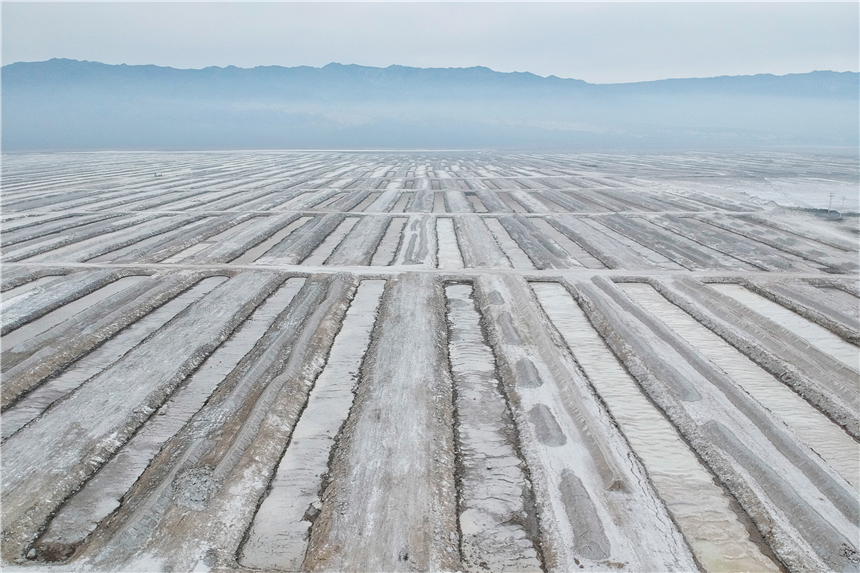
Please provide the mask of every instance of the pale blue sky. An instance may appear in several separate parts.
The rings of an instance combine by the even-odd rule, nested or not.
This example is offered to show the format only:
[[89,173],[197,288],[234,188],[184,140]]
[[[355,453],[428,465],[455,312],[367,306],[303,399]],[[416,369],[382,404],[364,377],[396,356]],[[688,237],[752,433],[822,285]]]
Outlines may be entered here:
[[767,73],[784,74],[817,70],[858,71],[860,5],[856,2],[667,3],[507,2],[457,3],[453,2],[249,3],[129,3],[125,2],[61,3],[3,1],[2,6],[2,62],[37,61],[60,57],[120,64],[152,64],[184,68],[213,66],[302,65],[321,66],[332,61],[384,67],[393,64],[424,67],[463,67],[482,65],[500,71],[525,71],[602,83],[685,77]]

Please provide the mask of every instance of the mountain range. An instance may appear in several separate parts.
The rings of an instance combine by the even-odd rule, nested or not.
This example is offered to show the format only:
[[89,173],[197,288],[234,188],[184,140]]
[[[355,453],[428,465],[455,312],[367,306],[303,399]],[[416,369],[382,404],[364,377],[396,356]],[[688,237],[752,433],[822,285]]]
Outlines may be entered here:
[[677,79],[620,84],[592,84],[579,80],[520,73],[499,73],[483,67],[453,68],[370,67],[334,64],[321,67],[282,67],[178,69],[148,65],[115,65],[55,58],[47,62],[17,63],[2,66],[2,147],[4,151],[70,150],[307,149],[412,149],[447,148],[547,149],[660,148],[706,149],[735,147],[820,146],[857,147],[860,136],[860,74],[852,72],[819,71],[800,74]]

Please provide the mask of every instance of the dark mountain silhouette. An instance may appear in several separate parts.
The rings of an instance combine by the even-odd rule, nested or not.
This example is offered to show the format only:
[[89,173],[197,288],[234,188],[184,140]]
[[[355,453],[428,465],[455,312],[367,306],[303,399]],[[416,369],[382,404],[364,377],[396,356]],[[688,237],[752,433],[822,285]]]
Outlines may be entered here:
[[56,59],[45,62],[12,64],[2,67],[2,144],[4,151],[99,149],[399,148],[570,148],[667,147],[858,146],[860,87],[857,73],[822,71],[781,76],[765,75],[666,80],[623,84],[592,84],[579,80],[537,76],[529,73],[499,73],[486,68],[429,69],[394,66],[383,68],[330,64],[322,68],[305,67],[207,68],[193,71],[153,66],[130,66]]

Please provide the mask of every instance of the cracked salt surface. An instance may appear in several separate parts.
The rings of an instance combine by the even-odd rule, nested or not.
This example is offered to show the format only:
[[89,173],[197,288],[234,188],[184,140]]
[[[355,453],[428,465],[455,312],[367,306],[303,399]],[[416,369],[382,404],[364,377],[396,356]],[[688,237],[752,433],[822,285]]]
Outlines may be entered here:
[[449,353],[455,389],[456,424],[461,466],[460,507],[461,552],[464,564],[469,571],[536,571],[542,566],[530,537],[536,536],[534,517],[523,494],[531,489],[522,470],[522,462],[508,436],[515,430],[497,379],[492,351],[485,343],[472,296],[472,287],[468,285],[450,285],[444,290],[448,301]]

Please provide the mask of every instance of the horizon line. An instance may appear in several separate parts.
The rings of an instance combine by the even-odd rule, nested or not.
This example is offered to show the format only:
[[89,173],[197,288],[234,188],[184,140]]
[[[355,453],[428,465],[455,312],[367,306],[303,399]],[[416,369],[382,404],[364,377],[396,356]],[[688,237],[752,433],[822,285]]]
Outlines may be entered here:
[[180,71],[200,71],[216,69],[221,70],[235,69],[248,71],[263,68],[295,69],[304,68],[319,70],[332,66],[364,68],[378,70],[385,70],[393,68],[401,68],[417,70],[486,70],[495,74],[512,75],[529,75],[537,78],[581,82],[592,85],[612,85],[639,84],[666,81],[729,78],[750,78],[762,76],[783,77],[816,73],[860,74],[852,70],[839,71],[827,69],[812,70],[805,72],[794,72],[783,74],[775,74],[768,72],[749,74],[706,76],[674,77],[626,82],[593,83],[577,78],[566,78],[554,75],[543,76],[527,71],[518,71],[506,72],[494,70],[486,66],[478,65],[466,67],[428,67],[408,66],[400,64],[391,64],[385,67],[356,64],[343,64],[339,62],[330,62],[320,67],[308,65],[287,66],[283,65],[260,65],[252,67],[243,67],[234,65],[220,66],[214,65],[201,68],[183,68],[154,64],[113,64],[92,60],[80,60],[72,58],[56,57],[47,60],[33,61],[20,61],[3,64],[0,69],[19,64],[40,64],[55,61],[63,61],[93,64],[115,67],[152,67]]

